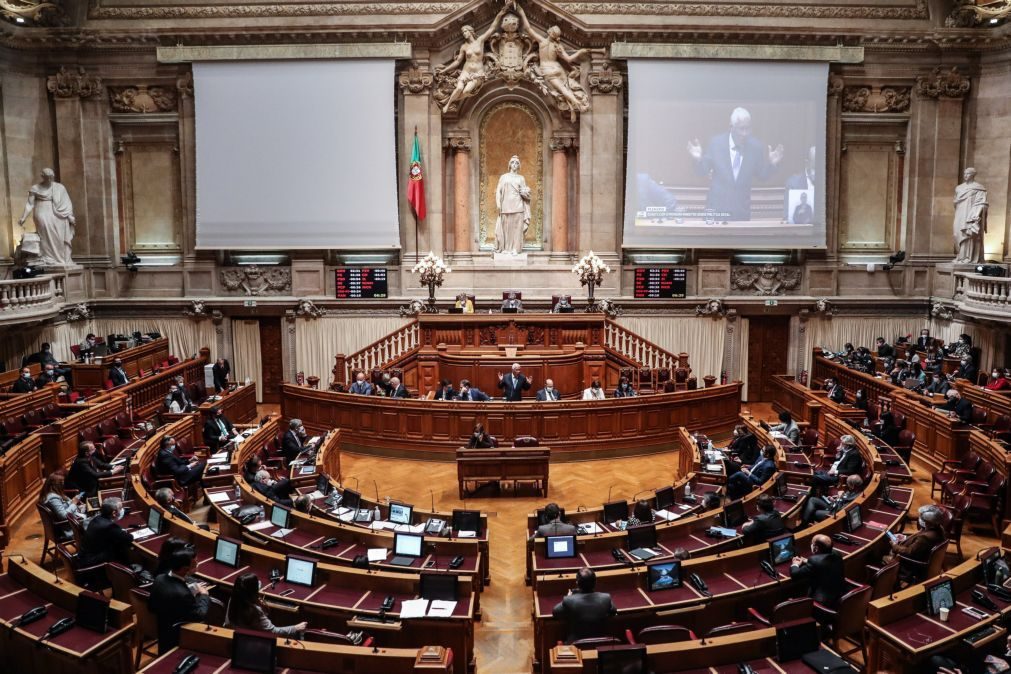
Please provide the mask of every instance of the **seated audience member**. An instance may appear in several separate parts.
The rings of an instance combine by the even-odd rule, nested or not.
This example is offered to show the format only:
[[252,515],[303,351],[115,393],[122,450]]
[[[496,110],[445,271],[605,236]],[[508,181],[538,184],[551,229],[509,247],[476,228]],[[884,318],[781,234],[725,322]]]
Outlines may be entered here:
[[115,358],[112,366],[109,371],[107,378],[112,382],[113,386],[117,387],[125,385],[129,382],[129,378],[123,367],[121,358]]
[[912,535],[896,534],[889,553],[882,558],[882,563],[886,564],[896,560],[901,556],[920,562],[926,562],[932,549],[947,539],[942,527],[943,517],[939,510],[926,510],[919,514],[918,522],[919,530]]
[[596,576],[590,568],[581,568],[577,574],[577,589],[569,594],[552,609],[553,617],[564,620],[567,626],[567,644],[581,639],[606,636],[608,620],[618,613],[609,593],[595,592]]
[[[47,476],[40,493],[38,501],[48,507],[53,516],[54,522],[62,522],[72,518],[76,520],[82,519],[86,511],[83,493],[80,492],[70,499],[64,494],[65,478],[63,471],[55,471]],[[60,532],[65,538],[69,538],[72,532],[68,526],[64,526]]]
[[1011,382],[1008,378],[1008,372],[1009,371],[994,367],[985,387],[987,390],[1000,391],[1011,389]]
[[97,345],[97,337],[92,333],[88,333],[79,346],[79,350],[82,360],[93,354],[94,351]]
[[544,388],[537,391],[536,396],[536,401],[557,401],[561,399],[561,394],[554,386],[552,379],[546,379]]
[[963,379],[974,385],[977,383],[978,373],[978,369],[973,363],[971,357],[967,355],[962,357],[961,359],[959,368],[953,374],[953,379]]
[[742,534],[754,543],[764,542],[787,532],[785,524],[780,514],[776,509],[773,498],[767,494],[762,494],[756,500],[758,513],[741,527]]
[[50,384],[58,383],[60,376],[52,364],[45,364],[42,371],[36,382],[37,387],[41,388]]
[[865,388],[860,388],[855,391],[854,398],[853,407],[862,410],[867,411],[869,407],[868,397]]
[[309,494],[303,494],[295,499],[293,504],[294,510],[307,514],[309,514],[311,510],[313,499]]
[[637,393],[631,385],[627,376],[621,376],[619,382],[618,386],[614,391],[613,395],[615,398],[636,397]]
[[509,292],[503,301],[501,307],[503,311],[508,310],[514,310],[519,313],[523,313],[522,301],[518,299],[517,293],[513,292]]
[[391,389],[391,376],[388,372],[382,374],[380,382],[375,386],[374,392],[376,395],[389,396]]
[[478,448],[482,449],[491,448],[493,445],[492,440],[485,430],[482,423],[477,423],[475,426],[468,442],[468,448]]
[[215,453],[237,435],[233,425],[225,416],[221,408],[215,407],[210,410],[203,427],[203,438],[211,453]]
[[[810,495],[805,502],[802,518],[802,522],[805,526],[822,521],[839,511],[858,497],[861,493],[863,482],[861,476],[853,474],[848,476],[845,483],[845,491],[833,497],[820,493]],[[820,492],[820,487],[814,490]]]
[[242,474],[247,483],[253,483],[255,480],[255,476],[262,466],[261,458],[255,454],[251,456],[243,463]]
[[947,402],[939,408],[950,413],[949,416],[958,418],[963,423],[970,424],[972,420],[973,408],[971,401],[962,397],[960,392],[957,389],[953,388],[946,392]]
[[720,508],[722,500],[720,496],[717,492],[709,492],[702,500],[701,512],[706,512]]
[[728,478],[727,485],[727,497],[731,500],[736,500],[751,492],[754,487],[764,484],[777,470],[775,461],[776,451],[775,447],[769,445],[763,448],[760,459],[750,467],[744,467],[739,471]]
[[883,337],[878,337],[876,340],[876,349],[878,357],[888,357],[894,355],[894,348],[889,344],[887,344]]
[[[179,550],[186,549],[193,549],[194,546],[183,539],[175,536],[170,536],[164,542],[160,548],[156,562],[154,577],[167,573],[171,570],[171,560],[174,553]],[[187,582],[194,582],[191,576],[187,576]]]
[[390,387],[387,395],[392,398],[409,398],[410,395],[406,387],[402,385],[401,380],[397,377],[391,377],[390,383]]
[[307,435],[302,421],[298,418],[294,418],[289,421],[289,428],[282,437],[281,452],[287,464],[292,463],[301,453],[307,449],[305,442]]
[[559,506],[554,503],[550,503],[545,506],[543,513],[544,524],[539,525],[532,537],[560,536],[577,534],[577,527],[572,524],[561,521],[561,512]]
[[174,491],[168,487],[164,487],[158,489],[155,493],[155,501],[162,506],[164,510],[173,516],[187,523],[193,524],[194,522],[189,516],[177,507],[175,495]]
[[845,585],[845,576],[842,556],[834,552],[832,539],[822,533],[813,537],[811,543],[811,556],[805,559],[799,556],[794,558],[790,570],[791,579],[808,583],[807,596],[829,608],[835,608],[844,593]]
[[627,520],[627,526],[630,527],[652,523],[654,519],[653,511],[648,501],[644,500],[639,500],[634,507],[632,516]]
[[737,457],[737,460],[744,465],[752,465],[759,457],[759,450],[757,438],[750,431],[746,425],[739,424],[734,428],[732,439],[726,448],[729,453]]
[[175,376],[175,383],[178,391],[178,395],[184,411],[192,411],[197,406],[190,396],[188,388],[186,384],[185,379],[182,375]]
[[449,401],[455,399],[458,393],[453,388],[450,381],[447,379],[442,379],[438,388],[435,393],[434,398],[436,400],[444,400]]
[[552,308],[552,313],[571,313],[573,309],[569,296],[562,295]]
[[791,414],[786,411],[782,411],[778,416],[781,423],[771,427],[763,421],[760,425],[767,430],[780,433],[787,437],[793,444],[798,444],[800,436],[800,430],[797,424],[793,420]]
[[360,395],[372,395],[373,391],[373,387],[372,384],[366,381],[366,374],[360,371],[356,375],[355,383],[352,383],[349,389],[349,393]]
[[488,395],[476,388],[471,386],[470,381],[465,379],[460,381],[460,390],[457,399],[461,401],[468,401],[483,402],[491,400]]
[[947,378],[941,372],[932,372],[931,381],[926,387],[924,392],[934,395],[945,395],[951,387]]
[[474,314],[474,303],[466,293],[461,293],[457,295],[454,306],[455,308],[460,309],[463,314]]
[[20,377],[14,382],[11,389],[13,393],[23,394],[33,392],[38,389],[38,384],[32,377],[30,368],[25,367],[22,368]]
[[169,560],[169,571],[156,577],[151,589],[148,602],[149,608],[156,618],[158,627],[159,655],[164,654],[178,645],[180,625],[189,622],[199,622],[206,618],[210,604],[208,588],[204,583],[187,583],[187,577],[193,570],[195,554],[192,549],[184,548],[174,552]]
[[840,445],[835,460],[829,469],[828,474],[833,477],[844,477],[854,474],[862,474],[864,467],[864,461],[857,445],[855,438],[851,435],[845,435],[840,438]]
[[219,357],[212,367],[212,374],[215,391],[219,394],[228,388],[229,377],[231,373],[230,364],[226,359]]
[[71,466],[66,478],[72,487],[76,487],[87,497],[95,497],[98,493],[100,479],[119,474],[125,470],[123,466],[113,466],[95,456],[95,444],[89,441],[82,441],[79,445],[77,456]]
[[962,358],[970,355],[972,350],[972,338],[967,334],[962,334],[957,341],[945,347],[945,353],[949,356]]
[[295,487],[288,478],[283,478],[275,481],[267,470],[261,469],[256,473],[252,487],[272,501],[279,504],[290,508],[294,505],[290,496]]
[[895,424],[893,412],[884,412],[881,416],[881,425],[879,430],[876,435],[882,441],[890,447],[895,447],[899,442],[899,437],[902,430]]
[[170,386],[169,390],[164,399],[164,403],[163,407],[165,412],[172,414],[179,414],[185,411],[179,395],[177,386],[174,384]]
[[916,343],[916,347],[918,350],[925,351],[933,345],[933,340],[930,336],[929,330],[925,328],[920,330],[921,331]]
[[604,400],[606,396],[599,380],[594,379],[592,382],[590,387],[584,389],[582,399],[585,400]]
[[157,474],[163,477],[172,476],[178,484],[184,487],[201,480],[206,466],[205,462],[194,459],[187,461],[179,457],[176,453],[177,442],[170,434],[162,437],[158,454],[155,460],[154,467]]
[[122,499],[113,497],[103,500],[99,513],[89,521],[82,535],[78,561],[79,567],[86,567],[112,561],[129,566],[129,553],[133,539],[118,523],[124,513]]
[[65,364],[56,359],[52,352],[51,344],[47,342],[42,344],[39,354],[39,361],[44,370],[47,365],[52,367],[57,377],[62,376],[69,386],[73,388],[72,379],[72,369]]
[[834,378],[828,378],[825,383],[825,389],[828,393],[828,397],[832,402],[841,403],[845,402],[845,390]]
[[262,585],[256,573],[246,572],[236,578],[231,596],[227,606],[224,627],[232,629],[236,628],[266,632],[277,636],[301,638],[308,625],[306,621],[285,627],[275,626],[269,618],[259,592]]

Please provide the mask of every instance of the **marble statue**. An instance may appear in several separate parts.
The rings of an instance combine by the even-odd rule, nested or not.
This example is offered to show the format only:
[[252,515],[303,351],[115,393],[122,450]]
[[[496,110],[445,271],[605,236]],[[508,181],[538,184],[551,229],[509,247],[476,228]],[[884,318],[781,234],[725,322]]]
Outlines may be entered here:
[[509,172],[501,175],[496,192],[496,205],[499,213],[495,226],[495,252],[517,255],[523,251],[524,235],[529,226],[531,215],[530,203],[531,191],[527,185],[524,176],[519,173],[520,165],[519,157],[514,155],[509,162]]
[[42,266],[58,267],[73,266],[72,253],[75,221],[72,203],[65,187],[60,183],[55,181],[55,173],[51,168],[45,168],[41,173],[41,182],[31,187],[24,211],[18,222],[21,227],[31,212],[40,241],[39,262]]
[[965,169],[963,176],[964,182],[956,187],[954,199],[955,210],[953,226],[956,251],[955,263],[978,264],[984,261],[983,235],[986,231],[988,206],[986,189],[979,183],[975,181],[976,170],[970,167]]
[[449,112],[455,104],[476,94],[488,77],[488,71],[485,62],[485,43],[497,29],[509,7],[508,3],[497,15],[486,31],[479,36],[471,25],[464,25],[461,30],[465,42],[460,48],[456,57],[449,63],[435,68],[435,76],[441,76],[460,68],[460,73],[456,80],[455,87],[441,109],[444,114]]
[[542,86],[546,86],[547,92],[564,101],[570,112],[570,118],[574,123],[577,113],[587,112],[590,107],[589,100],[581,85],[575,87],[570,79],[570,73],[562,63],[572,67],[577,78],[580,70],[573,68],[574,64],[589,52],[584,48],[569,54],[561,42],[561,29],[557,26],[553,26],[547,30],[546,35],[539,34],[531,26],[522,8],[516,7],[523,30],[531,36],[539,44],[539,58],[538,75],[543,79]]

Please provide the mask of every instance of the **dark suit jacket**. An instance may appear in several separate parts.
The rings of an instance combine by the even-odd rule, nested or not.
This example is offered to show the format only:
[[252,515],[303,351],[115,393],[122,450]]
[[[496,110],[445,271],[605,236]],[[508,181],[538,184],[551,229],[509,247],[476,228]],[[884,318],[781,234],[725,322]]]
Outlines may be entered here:
[[971,401],[965,398],[960,398],[956,400],[952,399],[947,401],[942,407],[942,409],[949,412],[953,411],[960,420],[964,423],[971,423],[973,408]]
[[471,387],[466,393],[462,392],[458,396],[458,400],[465,401],[477,401],[475,402],[487,401],[490,399],[488,395],[478,389]]
[[217,449],[223,444],[227,443],[234,429],[232,423],[223,416],[220,418],[226,429],[226,433],[223,437],[220,428],[215,417],[210,417],[205,423],[203,429],[203,437],[205,442],[212,451]]
[[834,551],[827,553],[813,555],[800,565],[791,567],[790,574],[792,579],[809,582],[808,596],[830,608],[835,607],[838,603],[839,598],[843,595],[845,586],[845,577],[842,556]]
[[522,391],[531,389],[531,384],[523,374],[517,375],[515,387],[513,383],[513,375],[509,371],[498,384],[498,387],[503,390],[504,397],[508,401],[520,401],[522,398]]
[[608,619],[616,614],[617,610],[613,603],[609,594],[600,592],[582,593],[577,591],[566,597],[553,608],[553,617],[566,620],[568,627],[568,635],[566,641],[570,643],[583,638],[606,636]]
[[371,395],[373,392],[373,385],[367,381],[359,383],[357,380],[351,384],[348,391],[353,394],[366,395]]
[[938,381],[936,387],[933,381],[925,387],[925,391],[931,393],[940,394],[945,395],[949,389],[950,390],[951,386],[947,379],[942,376]]
[[60,375],[54,371],[52,375],[48,375],[44,370],[36,381],[37,386],[41,388],[42,387],[52,383],[57,383],[58,379]]
[[112,476],[111,465],[94,457],[76,457],[67,475],[67,482],[81,490],[89,497],[97,496],[100,478]]
[[227,361],[223,367],[215,363],[212,368],[213,381],[216,392],[220,392],[228,387],[228,378],[230,374],[230,367]]
[[630,397],[636,397],[637,393],[631,386],[624,390],[619,386],[614,390],[613,397],[617,398]]
[[119,524],[99,514],[91,520],[83,532],[79,557],[79,564],[83,567],[113,561],[125,564],[129,564],[129,553],[133,538]]
[[389,397],[396,398],[409,398],[410,396],[408,391],[405,386],[401,385],[395,389],[391,388],[388,393]]
[[978,368],[971,364],[962,367],[961,364],[954,374],[954,378],[959,379],[965,379],[975,385],[978,377]]
[[728,450],[737,454],[742,464],[749,465],[754,464],[759,458],[759,449],[756,437],[750,433],[746,433],[733,439],[728,446]]
[[922,562],[926,562],[932,549],[944,540],[943,532],[939,529],[927,528],[916,532],[901,542],[895,543],[892,547],[892,552]]
[[183,580],[166,573],[158,576],[151,587],[149,601],[149,608],[156,617],[158,626],[159,654],[163,654],[178,645],[180,627],[177,623],[201,621],[206,617],[210,603],[208,595],[194,595]]
[[750,482],[756,485],[764,484],[777,470],[775,460],[762,458],[750,468],[750,472],[748,476]]
[[754,516],[751,522],[746,524],[742,528],[742,533],[749,537],[756,543],[763,542],[775,537],[786,533],[786,527],[779,512],[775,512],[769,513],[760,513]]
[[188,462],[178,456],[173,452],[166,449],[158,452],[155,462],[155,471],[159,476],[164,477],[184,478],[189,470]]
[[854,449],[847,452],[840,462],[836,472],[841,476],[853,474],[858,474],[862,473],[864,465],[863,459],[858,449]]
[[707,198],[707,208],[720,212],[728,212],[730,221],[746,221],[751,219],[751,191],[754,181],[766,179],[774,173],[776,167],[769,163],[766,145],[751,135],[741,145],[742,163],[735,181],[731,159],[730,144],[730,133],[724,133],[713,137],[704,150],[701,160],[695,162],[695,170],[698,175],[704,176],[709,175],[711,180]]
[[831,401],[838,403],[843,403],[845,400],[845,393],[844,389],[841,385],[837,384],[830,390],[828,396]]
[[118,368],[110,368],[108,379],[111,380],[114,386],[120,386],[128,383],[128,378],[124,371]]
[[283,435],[281,451],[287,462],[292,462],[305,447],[300,438],[292,431],[289,430]]
[[26,379],[19,376],[12,386],[12,392],[17,393],[26,393],[35,391],[38,387],[36,381],[30,378]]
[[445,388],[439,388],[435,394],[434,399],[439,400],[454,400],[458,396],[458,392],[450,386]]
[[556,536],[577,535],[577,527],[572,524],[563,522],[560,520],[554,520],[538,527],[535,534],[536,537]]
[[[548,401],[547,391],[546,388],[539,389],[536,394],[536,401]],[[552,390],[553,400],[561,400],[561,395],[557,388]]]
[[894,356],[894,349],[891,344],[886,343],[881,346],[877,348],[877,355],[880,357],[889,357]]
[[929,336],[925,337],[920,335],[917,340],[917,349],[925,351],[933,340],[933,338]]

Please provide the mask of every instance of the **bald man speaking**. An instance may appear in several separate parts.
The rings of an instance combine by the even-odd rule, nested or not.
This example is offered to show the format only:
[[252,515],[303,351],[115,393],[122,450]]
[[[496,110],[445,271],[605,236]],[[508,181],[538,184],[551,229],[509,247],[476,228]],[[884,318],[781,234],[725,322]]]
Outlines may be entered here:
[[510,373],[506,374],[498,373],[498,387],[503,390],[503,395],[506,401],[522,401],[522,392],[531,388],[533,380],[527,377],[523,374],[519,363],[512,364]]

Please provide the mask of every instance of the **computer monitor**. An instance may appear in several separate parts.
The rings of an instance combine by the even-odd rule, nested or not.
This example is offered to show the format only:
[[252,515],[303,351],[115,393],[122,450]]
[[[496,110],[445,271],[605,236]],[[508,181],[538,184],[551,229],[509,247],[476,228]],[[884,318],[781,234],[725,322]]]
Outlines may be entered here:
[[287,509],[275,504],[272,507],[270,520],[271,524],[280,528],[289,528],[290,518],[290,511]]
[[[543,525],[550,523],[546,516],[545,509],[541,508],[536,510],[537,520],[539,525]],[[559,508],[559,520],[565,523],[566,519],[565,512],[564,508]]]
[[423,535],[396,532],[394,535],[394,554],[397,556],[411,557],[416,558],[422,556],[423,544]]
[[311,587],[315,586],[317,561],[309,558],[290,555],[286,556],[285,577],[285,581],[289,583]]
[[775,479],[774,488],[774,495],[781,498],[787,495],[788,491],[787,477],[785,473],[779,473]]
[[655,524],[648,524],[639,526],[631,527],[626,530],[627,542],[627,550],[633,550],[655,547],[657,543],[656,528]]
[[546,555],[548,559],[563,558],[571,558],[576,556],[575,536],[571,535],[564,536],[550,536],[546,537]]
[[453,510],[452,517],[452,528],[457,531],[474,531],[479,537],[481,534],[481,515],[480,511],[474,510]]
[[411,524],[413,515],[413,506],[401,503],[391,502],[389,506],[389,519],[390,523],[407,525]]
[[239,564],[239,559],[240,543],[234,540],[222,537],[217,537],[215,546],[214,561],[236,569]]
[[332,488],[329,478],[326,474],[317,474],[316,481],[315,491],[320,492],[324,496],[328,495]]
[[344,489],[341,506],[353,510],[359,510],[361,503],[361,495],[356,491],[349,489]]
[[627,520],[628,516],[628,503],[623,500],[603,504],[603,521],[608,523]]
[[276,639],[273,635],[265,636],[261,633],[238,629],[234,629],[232,637],[231,669],[241,669],[263,674],[274,674],[277,666]]
[[419,590],[420,598],[429,600],[454,601],[458,601],[458,578],[455,574],[435,573],[421,573]]
[[104,635],[108,629],[109,599],[100,594],[86,590],[78,593],[75,617],[75,623],[79,626]]
[[862,527],[862,513],[859,505],[855,505],[846,511],[845,520],[845,528],[848,533],[854,533]]
[[654,504],[656,510],[664,510],[670,508],[675,502],[675,491],[673,486],[668,486],[660,489],[656,490]]
[[745,522],[747,518],[744,506],[741,500],[731,501],[725,505],[723,513],[723,523],[725,528],[736,528]]
[[794,535],[790,534],[771,539],[768,543],[770,560],[773,566],[791,562],[795,556],[795,542]]
[[801,659],[805,654],[820,650],[820,644],[817,623],[812,619],[785,622],[776,627],[777,662],[788,662]]
[[597,649],[597,674],[649,674],[647,649],[645,645],[631,645],[602,646]]
[[993,548],[980,558],[980,574],[984,583],[1001,585],[1006,579],[1006,575],[1001,570],[999,562],[1003,559],[1000,548]]
[[160,534],[162,525],[162,515],[160,511],[154,507],[149,510],[147,521],[147,527],[152,530],[156,534]]
[[937,616],[941,608],[945,608],[952,609],[955,605],[954,594],[952,581],[949,579],[943,579],[932,583],[925,584],[924,588],[927,613],[932,616]]
[[681,564],[680,560],[675,560],[647,565],[647,588],[651,592],[676,588],[681,586]]

